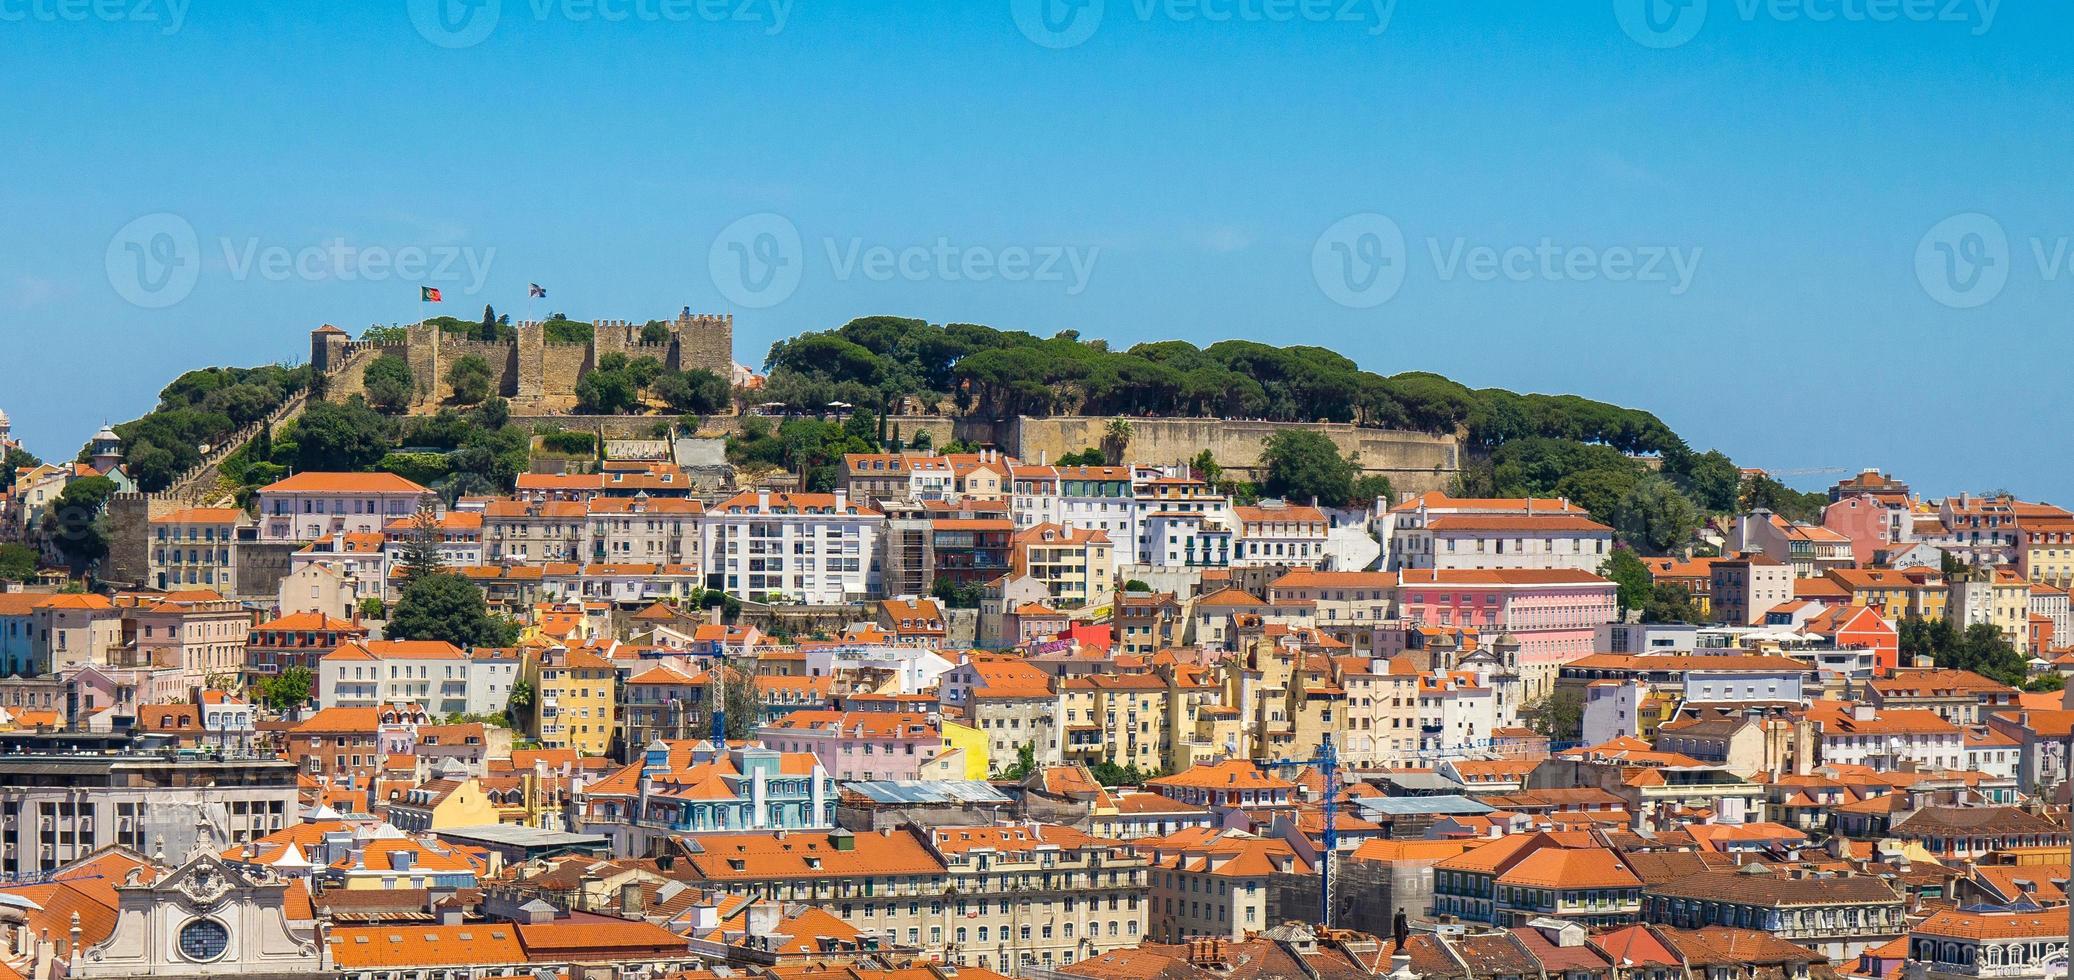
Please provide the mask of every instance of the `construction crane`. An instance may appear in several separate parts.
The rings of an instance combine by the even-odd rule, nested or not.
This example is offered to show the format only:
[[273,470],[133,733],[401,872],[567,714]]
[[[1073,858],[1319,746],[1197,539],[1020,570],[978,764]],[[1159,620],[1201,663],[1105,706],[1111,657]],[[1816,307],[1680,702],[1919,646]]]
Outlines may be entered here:
[[1319,862],[1321,910],[1320,925],[1330,928],[1333,923],[1333,883],[1332,866],[1338,842],[1336,822],[1340,786],[1337,753],[1330,733],[1323,737],[1315,758],[1299,760],[1261,760],[1258,764],[1267,769],[1279,768],[1298,769],[1317,766],[1324,775],[1323,814],[1324,819],[1322,856]]

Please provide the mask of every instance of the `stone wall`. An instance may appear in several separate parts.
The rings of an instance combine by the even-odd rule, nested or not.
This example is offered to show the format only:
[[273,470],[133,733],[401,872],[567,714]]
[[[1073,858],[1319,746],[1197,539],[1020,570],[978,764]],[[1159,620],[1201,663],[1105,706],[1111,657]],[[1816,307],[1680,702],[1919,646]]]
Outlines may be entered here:
[[591,343],[549,343],[543,323],[529,320],[515,324],[516,341],[491,342],[450,334],[422,322],[405,327],[406,341],[390,344],[353,341],[332,331],[313,334],[311,362],[338,374],[329,398],[340,401],[365,392],[363,374],[365,366],[382,353],[395,353],[409,362],[418,394],[412,410],[429,412],[449,396],[444,376],[455,360],[468,355],[481,356],[493,369],[492,391],[511,400],[520,411],[547,412],[562,410],[573,402],[578,381],[606,354],[621,353],[631,358],[652,357],[672,370],[701,368],[730,379],[733,367],[731,314],[692,314],[687,307],[676,319],[663,321],[670,338],[666,342],[642,342],[643,323],[626,320],[601,320],[593,323]]
[[[1211,419],[1133,419],[1127,454],[1134,461],[1155,464],[1185,463],[1207,448],[1223,468],[1252,477],[1260,476],[1260,452],[1266,439],[1279,431],[1308,430],[1324,434],[1344,454],[1354,455],[1364,472],[1389,476],[1394,490],[1416,492],[1445,489],[1460,466],[1460,446],[1454,437],[1332,423],[1289,423]],[[1088,448],[1100,448],[1110,419],[1091,417],[1016,418],[1008,427],[1007,437],[992,440],[1005,450],[1026,461],[1057,457]]]

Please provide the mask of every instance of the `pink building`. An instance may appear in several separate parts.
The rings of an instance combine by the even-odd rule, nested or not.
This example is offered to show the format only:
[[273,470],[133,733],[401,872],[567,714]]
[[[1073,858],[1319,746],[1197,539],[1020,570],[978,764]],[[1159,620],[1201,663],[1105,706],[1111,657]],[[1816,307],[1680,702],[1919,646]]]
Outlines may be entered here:
[[782,752],[813,752],[828,773],[841,780],[929,779],[930,765],[948,746],[936,721],[931,716],[914,712],[801,710],[763,727],[760,734],[766,747]]
[[[1519,569],[1443,570],[1406,570],[1400,573],[1397,594],[1397,618],[1409,626],[1432,626],[1472,629],[1491,639],[1509,633],[1520,645],[1519,662],[1531,689],[1540,688],[1537,678],[1544,674],[1551,682],[1557,666],[1593,653],[1597,626],[1617,618],[1616,584],[1590,572],[1565,569]],[[1378,652],[1387,658],[1403,650],[1404,632],[1386,630],[1383,643],[1397,647]]]

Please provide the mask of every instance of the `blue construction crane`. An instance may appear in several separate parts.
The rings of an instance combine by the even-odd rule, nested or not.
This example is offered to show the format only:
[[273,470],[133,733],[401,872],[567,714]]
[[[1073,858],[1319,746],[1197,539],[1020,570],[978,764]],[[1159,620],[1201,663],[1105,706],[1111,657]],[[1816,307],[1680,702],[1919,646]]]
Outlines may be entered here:
[[1333,889],[1332,866],[1338,843],[1336,822],[1340,785],[1337,755],[1330,733],[1323,737],[1316,757],[1303,760],[1258,760],[1257,764],[1265,768],[1283,768],[1298,769],[1315,766],[1324,773],[1323,813],[1324,821],[1322,858],[1319,863],[1321,908],[1321,925],[1331,927],[1333,923]]

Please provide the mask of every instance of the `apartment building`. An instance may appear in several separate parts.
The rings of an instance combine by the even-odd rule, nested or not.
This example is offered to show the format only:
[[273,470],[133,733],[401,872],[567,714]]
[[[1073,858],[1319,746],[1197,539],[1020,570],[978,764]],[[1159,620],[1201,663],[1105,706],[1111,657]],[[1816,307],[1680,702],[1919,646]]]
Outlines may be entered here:
[[486,562],[493,565],[507,561],[519,564],[578,563],[585,561],[585,535],[590,523],[589,505],[574,500],[491,500],[482,511],[484,554]]
[[1107,606],[1114,595],[1117,557],[1107,532],[1043,523],[1015,532],[1010,542],[1009,574],[1034,580],[1044,588],[1054,609],[1074,609]]
[[1151,861],[1149,935],[1159,942],[1178,943],[1201,936],[1237,940],[1279,924],[1295,910],[1279,908],[1276,899],[1282,879],[1311,877],[1313,869],[1286,840],[1258,836],[1245,831],[1205,827],[1185,829],[1166,836],[1133,842]]
[[1257,506],[1233,506],[1231,510],[1236,528],[1236,536],[1230,563],[1236,566],[1316,567],[1325,557],[1330,521],[1318,507],[1278,501],[1266,501]]
[[338,534],[382,534],[391,523],[411,517],[433,498],[430,489],[390,473],[340,473],[302,472],[258,489],[259,540],[273,542],[307,542]]
[[615,669],[610,661],[587,649],[558,647],[545,649],[526,648],[520,667],[521,676],[534,691],[533,736],[547,749],[571,749],[583,756],[605,756],[616,728]]
[[208,590],[174,591],[152,600],[146,598],[125,612],[132,656],[123,657],[123,666],[157,665],[178,668],[184,687],[203,687],[216,680],[233,680],[243,671],[252,617],[238,601]]
[[581,546],[585,561],[621,565],[664,565],[702,568],[700,525],[706,512],[703,501],[649,496],[644,493],[631,497],[604,497],[588,503]]
[[253,526],[253,521],[239,508],[185,508],[149,520],[148,579],[153,588],[166,591],[194,588],[210,589],[226,596],[238,596],[235,553],[239,531]]
[[999,967],[1077,962],[1139,943],[1145,928],[1146,861],[1110,842],[1095,840],[1068,828],[1028,824],[985,828],[909,829],[855,833],[845,830],[706,834],[683,860],[703,884],[731,893],[816,904],[832,910],[848,924],[961,966]]
[[738,494],[710,509],[701,528],[701,550],[707,562],[708,584],[734,595],[761,600],[784,600],[810,604],[839,604],[872,595],[878,587],[873,560],[885,519],[880,512],[852,501],[844,490],[829,494],[793,494],[757,491]]
[[1715,560],[1710,568],[1712,578],[1710,608],[1713,622],[1745,626],[1762,624],[1768,611],[1794,597],[1794,572],[1792,566],[1766,555],[1749,554]]
[[490,715],[504,711],[519,675],[520,659],[516,650],[489,648],[461,649],[442,641],[360,641],[346,643],[318,661],[318,703],[323,706],[369,706],[406,703],[419,705],[435,716],[457,714]]

